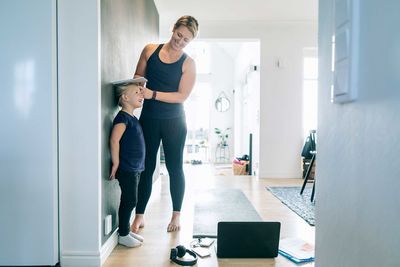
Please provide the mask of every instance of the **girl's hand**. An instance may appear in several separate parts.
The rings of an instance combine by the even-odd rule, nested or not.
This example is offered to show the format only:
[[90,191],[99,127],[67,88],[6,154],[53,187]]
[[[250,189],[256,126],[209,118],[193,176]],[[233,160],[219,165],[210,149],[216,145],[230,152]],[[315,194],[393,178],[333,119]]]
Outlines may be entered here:
[[111,173],[109,178],[110,180],[114,180],[115,178],[116,172],[118,168],[118,164],[113,164],[112,166]]

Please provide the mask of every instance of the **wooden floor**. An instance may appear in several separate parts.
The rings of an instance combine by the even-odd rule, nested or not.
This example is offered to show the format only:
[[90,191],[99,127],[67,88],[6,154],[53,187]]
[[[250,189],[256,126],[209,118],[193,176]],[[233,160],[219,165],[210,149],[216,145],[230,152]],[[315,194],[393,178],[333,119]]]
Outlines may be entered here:
[[[193,215],[195,196],[197,190],[220,187],[241,189],[253,204],[255,208],[265,221],[281,221],[281,238],[290,237],[299,237],[314,244],[315,234],[315,228],[309,225],[272,195],[265,187],[269,186],[302,185],[302,179],[259,179],[249,176],[233,176],[230,169],[216,168],[212,165],[204,164],[202,165],[185,165],[186,189],[181,218],[181,231],[167,234],[166,230],[171,214],[171,204],[168,177],[163,177],[154,183],[152,195],[146,211],[145,220],[145,226],[139,233],[146,239],[141,247],[129,249],[119,245],[114,250],[103,265],[103,267],[128,267],[137,266],[149,267],[178,266],[169,260],[170,249],[179,245],[189,247],[192,240]],[[280,255],[274,259],[218,259],[215,254],[215,249],[211,247],[212,257],[199,258],[197,266],[202,267],[226,266],[249,267],[255,266],[272,267],[285,267],[298,266]],[[305,267],[315,266],[312,262],[300,266]]]

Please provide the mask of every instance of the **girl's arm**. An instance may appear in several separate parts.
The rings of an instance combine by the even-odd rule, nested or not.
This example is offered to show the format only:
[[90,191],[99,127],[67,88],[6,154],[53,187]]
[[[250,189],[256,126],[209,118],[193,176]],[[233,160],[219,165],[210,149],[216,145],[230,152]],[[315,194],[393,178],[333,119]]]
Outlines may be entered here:
[[115,175],[117,170],[119,166],[119,162],[120,140],[123,134],[126,129],[126,125],[123,123],[117,123],[113,128],[110,139],[110,146],[112,162],[112,166],[111,173],[109,179],[111,180],[115,178]]
[[[194,86],[196,77],[196,68],[194,60],[188,57],[185,61],[183,67],[183,73],[180,82],[179,87],[177,92],[161,92],[157,91],[155,99],[159,101],[170,103],[183,103],[189,96]],[[144,99],[151,99],[153,96],[153,90],[148,88],[144,88]]]

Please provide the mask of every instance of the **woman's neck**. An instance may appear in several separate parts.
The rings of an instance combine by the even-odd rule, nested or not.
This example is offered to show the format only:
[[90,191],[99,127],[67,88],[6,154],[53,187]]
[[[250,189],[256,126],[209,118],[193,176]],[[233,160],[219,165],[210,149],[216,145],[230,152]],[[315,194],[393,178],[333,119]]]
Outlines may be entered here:
[[172,41],[170,41],[164,44],[164,46],[165,52],[172,57],[180,56],[183,52],[182,50],[177,50],[173,49],[173,48],[170,43]]

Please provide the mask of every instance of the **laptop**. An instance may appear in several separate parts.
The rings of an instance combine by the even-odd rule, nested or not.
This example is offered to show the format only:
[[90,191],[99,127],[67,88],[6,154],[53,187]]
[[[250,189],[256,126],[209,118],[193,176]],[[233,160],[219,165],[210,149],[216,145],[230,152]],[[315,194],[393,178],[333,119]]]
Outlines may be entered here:
[[281,222],[258,222],[219,222],[217,228],[217,239],[216,252],[218,258],[273,258],[278,256],[280,233]]

